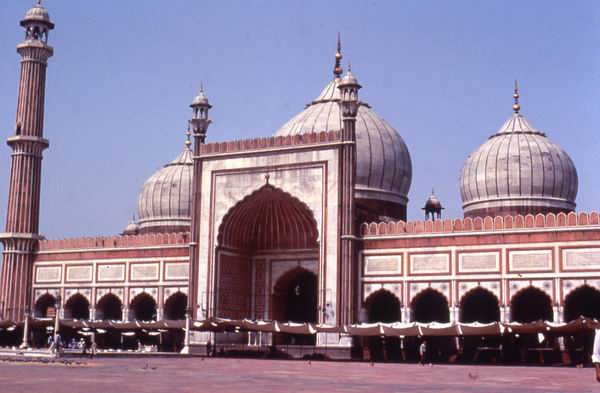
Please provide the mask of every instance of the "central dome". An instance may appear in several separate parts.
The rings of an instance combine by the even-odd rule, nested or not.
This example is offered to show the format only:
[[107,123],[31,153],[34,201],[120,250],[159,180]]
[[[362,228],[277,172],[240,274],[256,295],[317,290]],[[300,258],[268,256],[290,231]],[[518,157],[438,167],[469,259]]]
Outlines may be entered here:
[[[363,219],[406,219],[407,195],[411,185],[412,167],[410,155],[406,144],[395,129],[375,113],[367,103],[361,101],[356,121],[357,157],[356,180],[355,194]],[[327,131],[337,131],[343,128],[342,116],[339,105],[340,97],[339,85],[342,79],[336,74],[335,78],[326,86],[318,97],[306,106],[305,110],[296,115],[276,132],[274,136],[284,136]]]

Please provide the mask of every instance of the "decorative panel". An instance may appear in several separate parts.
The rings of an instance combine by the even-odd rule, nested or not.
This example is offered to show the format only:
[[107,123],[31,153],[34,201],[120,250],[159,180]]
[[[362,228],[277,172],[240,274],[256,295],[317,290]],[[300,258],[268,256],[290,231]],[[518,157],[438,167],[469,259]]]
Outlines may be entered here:
[[562,250],[563,254],[563,270],[596,270],[600,269],[600,248],[588,248],[586,249],[566,249]]
[[187,280],[189,276],[189,263],[165,263],[165,280]]
[[410,270],[412,274],[438,274],[449,273],[449,254],[442,253],[438,254],[422,254],[410,255]]
[[121,281],[125,280],[125,264],[99,264],[97,270],[97,281]]
[[130,281],[138,281],[159,280],[159,263],[138,263],[130,265]]
[[387,256],[365,256],[364,273],[365,275],[388,274],[401,274],[402,259],[401,255],[391,255]]
[[499,252],[480,252],[476,253],[458,253],[458,271],[461,273],[492,272],[498,272],[500,269]]
[[60,283],[61,279],[62,267],[60,266],[52,266],[42,267],[38,266],[36,270],[36,274],[35,279],[36,283]]
[[545,271],[552,270],[552,250],[535,250],[527,251],[509,251],[509,271]]
[[92,265],[85,266],[66,266],[66,282],[87,282],[92,281]]

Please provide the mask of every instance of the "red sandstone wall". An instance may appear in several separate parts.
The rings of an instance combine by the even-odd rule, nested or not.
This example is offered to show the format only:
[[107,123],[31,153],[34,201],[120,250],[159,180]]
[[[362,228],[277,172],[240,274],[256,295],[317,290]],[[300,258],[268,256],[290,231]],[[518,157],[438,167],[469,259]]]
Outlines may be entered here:
[[251,275],[250,258],[243,256],[237,256],[220,253],[218,261],[219,265],[219,278],[217,291],[218,295],[218,307],[217,316],[224,318],[241,319],[249,317]]
[[266,281],[266,272],[267,264],[266,260],[262,259],[256,259],[255,262],[255,298],[254,315],[254,319],[258,319],[269,318],[265,315],[266,309],[265,300],[265,296],[269,290],[268,285]]

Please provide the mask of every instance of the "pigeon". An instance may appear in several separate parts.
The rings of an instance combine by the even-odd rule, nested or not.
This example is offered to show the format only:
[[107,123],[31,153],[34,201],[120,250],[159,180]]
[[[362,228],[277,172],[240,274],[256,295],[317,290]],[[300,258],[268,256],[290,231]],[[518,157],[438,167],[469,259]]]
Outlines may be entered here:
[[146,363],[144,367],[141,369],[147,370],[148,368],[148,364]]
[[473,374],[469,373],[468,372],[468,377],[473,380],[476,380],[478,377],[478,373]]
[[151,367],[152,370],[156,370],[158,367],[159,366],[155,366]]

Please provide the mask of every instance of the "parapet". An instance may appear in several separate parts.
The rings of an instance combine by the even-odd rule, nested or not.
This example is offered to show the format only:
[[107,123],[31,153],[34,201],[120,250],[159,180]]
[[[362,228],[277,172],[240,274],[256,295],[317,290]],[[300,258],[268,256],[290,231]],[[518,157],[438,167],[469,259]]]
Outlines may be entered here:
[[600,226],[600,216],[598,212],[582,212],[578,213],[572,212],[568,213],[527,215],[466,218],[420,221],[400,221],[363,223],[360,227],[360,233],[361,237],[378,236],[394,236],[426,234],[445,233],[478,232],[521,230],[527,229],[538,230],[558,228]]
[[308,133],[304,134],[258,138],[252,139],[229,141],[204,144],[200,146],[200,154],[204,155],[217,154],[239,153],[244,152],[268,149],[284,148],[289,147],[299,147],[305,145],[311,145],[328,143],[341,141],[341,131],[327,131],[329,132]]
[[189,244],[191,238],[189,233],[154,233],[134,235],[127,235],[100,237],[72,238],[51,240],[42,240],[39,244],[39,252],[66,250],[81,249],[115,248],[147,247],[158,246],[180,245],[184,246]]

